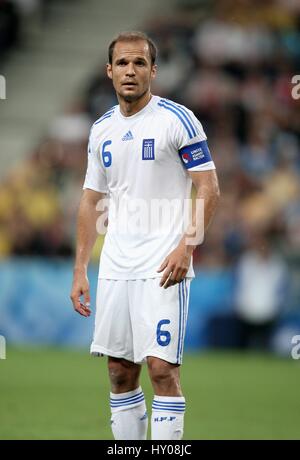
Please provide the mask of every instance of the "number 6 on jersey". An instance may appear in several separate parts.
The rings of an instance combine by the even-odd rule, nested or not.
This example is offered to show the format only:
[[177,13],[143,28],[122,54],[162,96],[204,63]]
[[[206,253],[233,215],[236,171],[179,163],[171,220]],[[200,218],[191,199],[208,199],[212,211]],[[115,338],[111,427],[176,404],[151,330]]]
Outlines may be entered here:
[[112,142],[111,140],[110,140],[108,140],[104,142],[102,149],[102,157],[104,166],[107,167],[111,166],[112,162],[112,157],[111,152],[107,151],[105,151],[105,147],[113,143]]

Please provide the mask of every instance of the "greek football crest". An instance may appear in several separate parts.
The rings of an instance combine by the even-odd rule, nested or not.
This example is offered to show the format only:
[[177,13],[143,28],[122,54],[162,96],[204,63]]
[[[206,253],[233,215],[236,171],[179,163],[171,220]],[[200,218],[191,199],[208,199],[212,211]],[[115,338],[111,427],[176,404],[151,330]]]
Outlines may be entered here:
[[154,139],[143,139],[142,150],[142,159],[145,160],[153,160],[155,159],[154,144]]

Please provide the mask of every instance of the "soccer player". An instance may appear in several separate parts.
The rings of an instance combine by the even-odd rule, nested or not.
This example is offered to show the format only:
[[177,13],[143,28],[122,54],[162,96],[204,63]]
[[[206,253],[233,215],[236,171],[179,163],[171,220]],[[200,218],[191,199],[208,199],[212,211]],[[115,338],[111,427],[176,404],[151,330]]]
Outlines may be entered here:
[[[119,103],[104,114],[92,125],[88,150],[88,165],[78,214],[76,259],[71,297],[75,311],[86,317],[91,315],[89,286],[87,271],[91,251],[97,236],[96,225],[105,220],[105,201],[109,196],[108,225],[100,261],[95,326],[91,354],[108,355],[108,368],[111,386],[110,400],[112,432],[116,440],[146,439],[148,422],[145,400],[139,379],[142,363],[146,362],[155,395],[152,404],[151,431],[154,440],[180,440],[183,434],[185,403],[180,384],[179,369],[181,365],[188,308],[190,282],[193,277],[192,252],[201,240],[201,225],[206,230],[214,213],[219,197],[218,180],[202,126],[191,111],[179,104],[151,94],[150,85],[156,74],[156,47],[146,35],[140,32],[121,33],[110,45],[107,75],[112,81]],[[204,203],[204,218],[199,220],[202,213],[194,205],[189,215],[188,226],[184,225],[185,215],[184,204],[190,199],[192,182],[196,189],[196,198]]]

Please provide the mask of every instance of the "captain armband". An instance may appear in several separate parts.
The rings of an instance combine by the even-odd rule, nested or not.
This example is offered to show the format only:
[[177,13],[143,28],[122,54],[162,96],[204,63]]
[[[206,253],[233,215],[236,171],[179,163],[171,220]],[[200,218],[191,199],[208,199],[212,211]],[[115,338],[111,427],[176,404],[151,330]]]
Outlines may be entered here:
[[179,150],[179,155],[182,161],[185,168],[189,169],[212,161],[211,155],[206,140],[199,142],[184,147]]

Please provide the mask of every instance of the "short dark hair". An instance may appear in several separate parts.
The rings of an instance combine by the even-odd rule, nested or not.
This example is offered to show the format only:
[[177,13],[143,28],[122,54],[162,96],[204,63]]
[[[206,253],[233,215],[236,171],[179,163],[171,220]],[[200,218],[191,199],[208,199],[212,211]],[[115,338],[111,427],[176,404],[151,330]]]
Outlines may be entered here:
[[157,48],[153,41],[146,34],[142,32],[136,31],[132,31],[128,32],[124,32],[120,33],[117,37],[115,37],[109,45],[108,52],[109,63],[112,64],[113,53],[115,45],[118,42],[128,42],[141,41],[139,40],[145,41],[148,43],[151,61],[152,65],[155,63],[157,55]]

